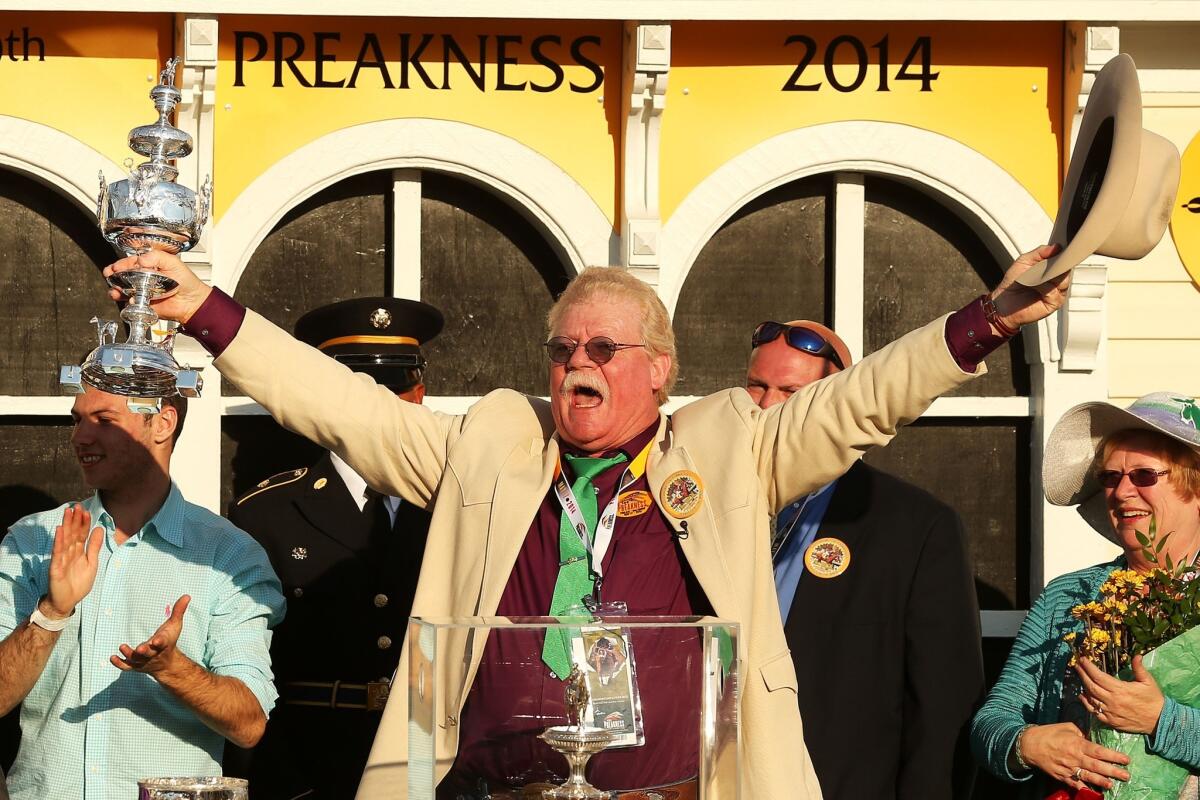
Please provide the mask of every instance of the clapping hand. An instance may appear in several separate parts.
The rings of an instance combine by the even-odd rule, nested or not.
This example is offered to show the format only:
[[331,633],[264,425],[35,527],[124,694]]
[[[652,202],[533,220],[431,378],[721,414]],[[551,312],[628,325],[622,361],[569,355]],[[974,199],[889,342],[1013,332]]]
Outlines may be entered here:
[[184,615],[191,599],[189,595],[183,595],[175,604],[168,619],[161,625],[149,639],[135,647],[123,643],[119,648],[121,655],[110,656],[111,663],[122,671],[135,671],[152,675],[170,668],[178,654],[176,645],[182,629]]
[[97,574],[100,548],[105,536],[103,528],[97,527],[89,533],[91,518],[89,513],[79,504],[65,508],[62,522],[56,529],[51,555],[49,570],[48,612],[61,619],[70,616],[80,601],[91,591]]

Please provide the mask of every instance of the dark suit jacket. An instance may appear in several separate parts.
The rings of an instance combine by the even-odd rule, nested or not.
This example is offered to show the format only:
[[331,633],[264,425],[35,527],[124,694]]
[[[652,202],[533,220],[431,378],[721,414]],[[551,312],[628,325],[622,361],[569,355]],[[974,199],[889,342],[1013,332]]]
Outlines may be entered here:
[[308,800],[346,800],[353,797],[382,713],[378,711],[320,708],[288,704],[290,682],[362,684],[390,677],[397,668],[428,531],[430,514],[409,503],[400,503],[392,531],[372,531],[372,519],[358,508],[327,453],[313,467],[280,473],[245,495],[230,510],[229,518],[263,545],[281,581],[287,604],[286,619],[275,629],[271,650],[276,683],[281,696],[269,720],[266,735],[252,754],[227,746],[226,772],[251,778],[255,800],[284,800],[302,795]]
[[838,577],[822,580],[807,571],[800,580],[785,627],[798,678],[798,694],[806,741],[825,800],[963,800],[970,797],[975,771],[966,737],[971,716],[983,696],[984,682],[977,603],[959,515],[926,492],[859,462],[840,479],[816,536],[841,539],[850,551],[850,566]]

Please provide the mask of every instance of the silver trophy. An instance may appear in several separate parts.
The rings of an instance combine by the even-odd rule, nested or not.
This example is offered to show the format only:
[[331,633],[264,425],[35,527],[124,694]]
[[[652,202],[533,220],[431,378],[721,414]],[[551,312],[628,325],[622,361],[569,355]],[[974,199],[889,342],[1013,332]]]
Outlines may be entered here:
[[138,800],[248,800],[248,780],[216,776],[212,777],[166,778],[146,778],[138,781]]
[[560,786],[542,791],[543,800],[609,800],[612,793],[595,788],[585,780],[586,764],[592,756],[606,748],[612,741],[613,735],[610,731],[585,725],[585,711],[589,701],[586,679],[578,665],[573,665],[570,675],[566,678],[565,699],[568,710],[568,725],[548,727],[539,737],[568,760],[570,777]]
[[[211,180],[207,179],[198,193],[174,182],[179,173],[172,162],[191,153],[193,145],[190,135],[172,125],[169,118],[182,96],[174,84],[177,57],[169,60],[150,96],[160,117],[155,123],[134,128],[129,134],[129,147],[149,160],[132,169],[127,178],[108,186],[101,172],[97,214],[102,234],[125,256],[160,250],[175,254],[194,248],[207,221],[211,197]],[[108,283],[130,299],[120,315],[130,329],[125,343],[116,343],[117,323],[92,319],[97,325],[98,345],[79,366],[67,365],[60,369],[60,383],[68,393],[83,393],[85,383],[106,392],[129,397],[129,407],[148,414],[159,410],[163,396],[199,397],[203,382],[199,371],[180,366],[173,355],[173,342],[178,323],[161,321],[150,304],[151,298],[166,297],[177,288],[176,282],[154,271],[130,270],[111,276]]]

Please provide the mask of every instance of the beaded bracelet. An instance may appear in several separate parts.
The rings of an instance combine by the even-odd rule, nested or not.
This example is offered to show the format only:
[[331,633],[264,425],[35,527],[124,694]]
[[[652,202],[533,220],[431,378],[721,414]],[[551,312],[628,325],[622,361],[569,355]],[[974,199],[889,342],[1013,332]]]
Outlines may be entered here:
[[1026,762],[1021,749],[1021,740],[1024,734],[1031,728],[1036,727],[1034,724],[1025,724],[1019,731],[1014,741],[1013,752],[1017,765],[1024,771],[1032,771],[1033,768]]

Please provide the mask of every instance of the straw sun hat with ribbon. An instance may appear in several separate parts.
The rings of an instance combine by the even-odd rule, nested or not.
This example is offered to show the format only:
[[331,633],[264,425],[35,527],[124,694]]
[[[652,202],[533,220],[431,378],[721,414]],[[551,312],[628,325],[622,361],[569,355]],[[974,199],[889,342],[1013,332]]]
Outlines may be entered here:
[[1141,99],[1136,67],[1129,55],[1121,54],[1109,61],[1096,78],[1079,129],[1063,187],[1062,198],[1049,242],[1061,246],[1060,252],[1019,276],[1019,283],[1034,286],[1061,275],[1094,254],[1123,259],[1141,259],[1159,242],[1168,224],[1181,173],[1179,150],[1167,139],[1143,129]]
[[1146,395],[1124,409],[1105,402],[1091,402],[1078,405],[1066,412],[1054,427],[1047,442],[1043,463],[1044,492],[1048,500],[1055,505],[1078,505],[1080,515],[1096,530],[1110,540],[1118,542],[1109,522],[1101,488],[1095,477],[1094,463],[1101,443],[1110,434],[1127,429],[1151,431],[1172,438],[1200,453],[1200,402],[1181,393],[1159,392]]

